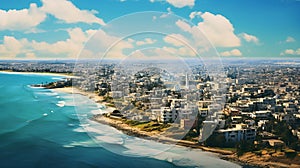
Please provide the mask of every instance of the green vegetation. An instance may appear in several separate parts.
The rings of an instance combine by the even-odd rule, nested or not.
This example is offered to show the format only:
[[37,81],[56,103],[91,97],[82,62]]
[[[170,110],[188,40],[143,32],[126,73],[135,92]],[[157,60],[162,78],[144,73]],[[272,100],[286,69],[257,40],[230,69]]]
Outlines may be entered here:
[[293,135],[290,129],[289,130],[289,126],[286,122],[282,121],[272,120],[266,124],[265,130],[269,132],[273,133],[279,137],[288,147],[297,151],[300,151],[300,143],[297,137]]
[[297,156],[297,152],[294,150],[288,149],[283,152],[285,152],[285,156],[288,158],[295,158]]
[[237,142],[236,148],[237,156],[242,156],[244,153],[249,152],[256,151],[255,147],[252,141],[242,141],[238,143]]
[[126,120],[125,123],[131,126],[139,128],[140,130],[149,132],[156,131],[163,131],[170,127],[170,124],[161,124],[153,121],[147,122],[143,122],[131,120]]
[[198,138],[198,133],[197,132],[193,130],[189,130],[189,132],[182,138],[185,140],[194,141],[195,138],[199,139]]
[[106,103],[106,106],[111,107],[115,107],[115,105],[113,104],[108,103],[107,105]]

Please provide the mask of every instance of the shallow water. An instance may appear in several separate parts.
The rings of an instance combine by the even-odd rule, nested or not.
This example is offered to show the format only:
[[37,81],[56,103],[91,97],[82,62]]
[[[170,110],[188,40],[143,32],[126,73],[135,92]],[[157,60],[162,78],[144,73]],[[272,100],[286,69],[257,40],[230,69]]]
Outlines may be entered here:
[[82,95],[74,95],[63,93],[56,93],[55,91],[39,88],[32,88],[28,85],[57,80],[62,77],[56,76],[48,76],[29,74],[16,74],[0,73],[0,167],[239,167],[236,164],[219,159],[213,154],[181,147],[175,147],[150,141],[128,136],[117,130],[111,127],[94,122],[88,119],[95,113],[101,112],[98,107],[93,101]]

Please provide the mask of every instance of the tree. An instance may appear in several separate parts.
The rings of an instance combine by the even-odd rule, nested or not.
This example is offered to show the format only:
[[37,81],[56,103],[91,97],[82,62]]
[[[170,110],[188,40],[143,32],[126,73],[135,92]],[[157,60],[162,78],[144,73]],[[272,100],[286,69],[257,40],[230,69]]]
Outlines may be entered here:
[[238,142],[236,146],[237,154],[237,156],[241,156],[245,153],[251,151],[255,150],[254,149],[254,146],[252,141],[240,141],[242,142]]

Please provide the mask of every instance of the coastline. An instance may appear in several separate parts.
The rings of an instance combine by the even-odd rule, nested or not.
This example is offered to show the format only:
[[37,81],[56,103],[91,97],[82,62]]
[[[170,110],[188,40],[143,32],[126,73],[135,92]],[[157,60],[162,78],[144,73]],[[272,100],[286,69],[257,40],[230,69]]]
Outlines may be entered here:
[[1,72],[0,70],[0,73],[7,74],[14,74],[33,75],[49,76],[55,76],[64,77],[75,78],[79,78],[78,76],[74,76],[70,74],[63,73],[59,73],[43,72],[22,72],[6,71],[2,70]]
[[[152,133],[150,133],[145,131],[141,131],[119,121],[119,122],[114,119],[108,118],[101,115],[103,114],[96,114],[91,120],[107,125],[109,125],[123,132],[128,135],[153,140],[159,140],[159,142],[166,143],[176,143],[176,145],[198,149],[202,149],[204,151],[210,152],[223,155],[231,155],[235,153],[231,151],[214,148],[202,146],[197,143],[185,140],[181,140],[179,141],[174,139],[161,136],[152,136],[158,132]],[[86,92],[74,87],[66,87],[62,88],[58,88],[50,89],[56,91],[54,92],[59,92],[73,94],[79,94],[85,96],[89,97],[88,98],[93,100],[97,104],[105,105],[106,103],[101,101],[104,99],[100,96],[99,96],[92,92]],[[117,108],[111,107],[107,107],[106,105],[106,111],[112,111],[116,109]]]
[[[102,114],[95,114],[91,120],[107,125],[111,126],[119,130],[128,135],[156,141],[162,143],[170,144],[170,143],[189,148],[197,149],[201,149],[202,151],[209,152],[216,154],[221,159],[235,163],[236,163],[242,166],[257,167],[269,167],[280,168],[299,167],[299,164],[295,164],[289,163],[289,161],[285,159],[279,160],[281,159],[271,159],[272,156],[268,155],[268,154],[260,156],[255,155],[253,152],[249,152],[239,157],[237,156],[236,152],[228,150],[221,149],[213,147],[209,147],[203,146],[195,142],[184,140],[177,140],[161,136],[156,136],[152,133],[147,132],[136,129],[129,125],[125,124],[121,121],[117,119],[113,119],[106,117],[102,116]],[[96,104],[106,105],[101,96],[99,96],[92,92],[86,92],[74,87],[65,87],[61,88],[50,89],[59,92],[73,94],[78,94],[86,96],[90,99],[94,100]],[[111,112],[117,108],[106,106],[106,110]]]
[[[131,126],[123,127],[122,122],[121,124],[112,119],[107,118],[105,117],[101,117],[103,120],[96,119],[97,115],[101,115],[102,116],[101,114],[94,114],[94,117],[90,119],[92,120],[113,127],[127,135],[132,136],[143,138],[143,139],[154,140],[161,143],[170,144],[170,143],[174,144],[178,146],[195,149],[199,149],[205,152],[209,152],[213,154],[214,154],[221,159],[235,163],[240,164],[238,165],[258,166],[256,165],[242,162],[236,159],[233,159],[232,156],[236,154],[232,151],[209,147],[202,146],[197,143],[185,140],[180,140],[180,141],[172,139],[171,138],[165,139],[161,137],[157,137],[150,135],[152,134],[147,134],[147,132],[142,132],[138,130],[133,130]],[[95,94],[96,93],[83,91],[75,87],[66,87],[62,88],[59,88],[49,89],[57,92],[73,94],[79,94],[87,97],[92,100],[97,104],[104,105],[106,105],[105,101],[104,103],[102,97]],[[106,106],[106,111],[112,111],[116,109],[117,108]]]
[[152,140],[163,143],[170,144],[175,144],[181,146],[188,147],[196,149],[200,149],[204,151],[211,152],[223,155],[230,155],[235,154],[231,151],[225,150],[207,147],[202,146],[195,142],[190,141],[186,140],[178,140],[171,138],[163,136],[157,135],[160,133],[158,132],[150,132],[142,131],[127,124],[126,124],[120,120],[116,119],[112,119],[107,117],[105,117],[100,114],[96,115],[91,119],[93,120],[106,125],[109,125],[121,131],[130,136],[133,136],[143,138],[148,140]]

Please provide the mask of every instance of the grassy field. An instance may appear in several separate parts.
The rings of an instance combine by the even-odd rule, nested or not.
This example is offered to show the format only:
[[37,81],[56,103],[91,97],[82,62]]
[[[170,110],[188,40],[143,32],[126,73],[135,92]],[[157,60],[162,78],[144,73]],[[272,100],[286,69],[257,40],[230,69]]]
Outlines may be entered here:
[[165,124],[159,123],[152,121],[146,122],[142,122],[130,120],[128,120],[124,122],[129,125],[140,129],[140,130],[149,132],[156,131],[160,131],[160,132],[164,131],[172,125],[168,124]]

